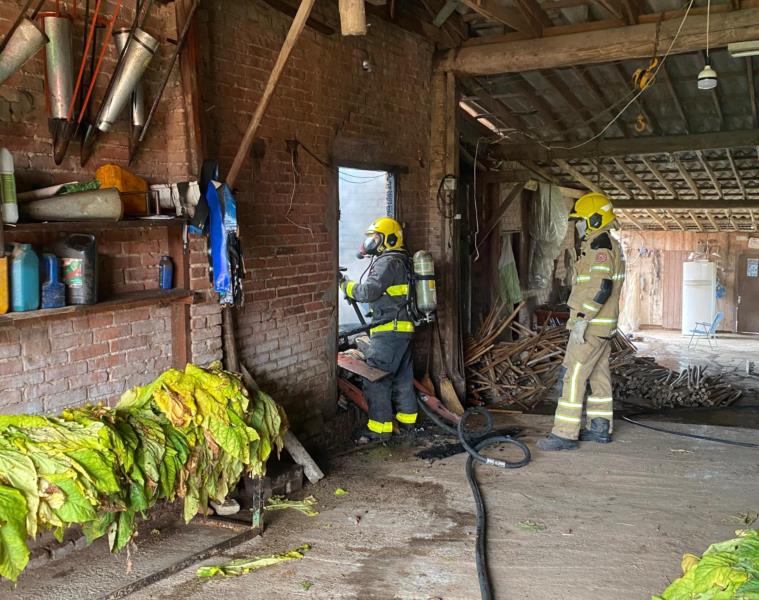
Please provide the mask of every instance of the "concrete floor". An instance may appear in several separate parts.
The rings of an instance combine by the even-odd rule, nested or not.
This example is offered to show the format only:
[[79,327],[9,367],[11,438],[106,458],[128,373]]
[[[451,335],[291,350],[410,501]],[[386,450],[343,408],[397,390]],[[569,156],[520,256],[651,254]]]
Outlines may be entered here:
[[[515,472],[479,467],[489,515],[489,553],[496,598],[528,600],[643,600],[660,591],[678,574],[681,555],[687,551],[701,552],[711,542],[727,539],[741,525],[740,514],[759,511],[759,463],[753,450],[673,437],[621,423],[611,446],[585,445],[577,452],[553,454],[535,452],[532,464]],[[281,552],[309,542],[314,547],[303,560],[277,565],[239,578],[198,580],[194,566],[129,597],[138,600],[185,599],[209,600],[254,599],[479,599],[473,555],[474,537],[473,501],[463,475],[464,454],[433,462],[414,457],[415,448],[380,447],[354,452],[334,460],[328,478],[306,490],[319,498],[320,516],[310,518],[292,511],[269,514],[266,534],[226,553],[229,558]],[[120,588],[125,578],[125,557],[109,557],[103,548],[85,551],[23,576],[15,590],[0,588],[1,598],[102,598],[105,594],[104,582],[111,576]],[[178,554],[169,536],[164,543],[141,539],[133,559],[142,565]],[[529,447],[550,428],[550,417],[526,416],[518,419],[528,430]],[[745,441],[756,440],[755,431],[699,426],[696,431]],[[546,527],[537,533],[519,528],[519,523],[530,520]],[[337,486],[350,492],[339,498],[333,494]],[[73,575],[85,584],[68,587]],[[197,540],[200,546],[210,534],[202,531]],[[176,538],[180,549],[187,542],[187,535]],[[98,583],[87,588],[87,577]]]

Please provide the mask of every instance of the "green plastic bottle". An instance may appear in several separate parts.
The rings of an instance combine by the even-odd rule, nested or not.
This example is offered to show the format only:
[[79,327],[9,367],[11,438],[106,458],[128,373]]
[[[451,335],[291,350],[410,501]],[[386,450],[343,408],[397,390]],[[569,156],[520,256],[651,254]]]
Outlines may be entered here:
[[18,211],[16,190],[13,157],[7,148],[0,148],[0,199],[2,202],[2,220],[6,223],[14,224],[18,222]]

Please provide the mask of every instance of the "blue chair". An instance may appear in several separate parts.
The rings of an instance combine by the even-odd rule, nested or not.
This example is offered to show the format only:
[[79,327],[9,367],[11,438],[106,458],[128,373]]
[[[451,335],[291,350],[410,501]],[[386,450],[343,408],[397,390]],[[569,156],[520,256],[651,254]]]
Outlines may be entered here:
[[690,329],[691,336],[688,348],[690,349],[692,345],[697,345],[698,340],[705,338],[709,344],[710,349],[713,349],[712,338],[714,341],[714,345],[716,346],[717,335],[716,334],[717,328],[719,324],[724,318],[724,312],[718,312],[714,317],[711,323],[705,322],[696,322],[694,329]]

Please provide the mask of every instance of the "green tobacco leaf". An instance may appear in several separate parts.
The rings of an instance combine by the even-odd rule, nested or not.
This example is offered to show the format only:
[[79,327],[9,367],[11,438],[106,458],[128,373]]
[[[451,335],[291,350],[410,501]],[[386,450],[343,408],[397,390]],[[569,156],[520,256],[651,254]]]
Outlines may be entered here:
[[308,516],[316,516],[320,513],[315,508],[317,501],[314,496],[309,496],[300,501],[294,500],[288,500],[280,496],[272,496],[267,502],[265,509],[266,511],[270,511],[290,509],[296,510]]
[[98,491],[102,493],[107,494],[118,492],[121,488],[114,474],[112,465],[108,463],[103,454],[94,450],[85,449],[68,452],[67,455],[75,461],[73,467],[88,477]]
[[0,450],[0,481],[3,481],[21,492],[24,496],[28,512],[26,527],[31,537],[37,536],[37,514],[39,506],[39,496],[37,480],[37,473],[34,463],[27,455],[11,450]]
[[296,549],[284,553],[246,558],[239,559],[218,565],[205,566],[197,569],[197,576],[202,577],[212,577],[216,575],[231,576],[238,576],[246,574],[258,569],[291,560],[300,559],[304,557],[305,552],[311,549],[311,545],[305,544]]
[[65,497],[64,503],[58,508],[53,511],[62,521],[68,523],[84,523],[96,519],[96,512],[93,506],[83,495],[73,480],[60,480],[54,484],[61,489]]
[[91,543],[95,540],[105,535],[115,520],[116,514],[111,512],[107,512],[102,514],[94,520],[84,524],[83,531],[88,542]]
[[123,549],[129,542],[134,532],[135,513],[127,510],[119,513],[116,528],[116,534],[112,541],[111,548],[111,552],[117,552]]
[[26,527],[27,505],[23,495],[18,490],[5,486],[0,485],[0,575],[12,581],[16,580],[27,564],[29,559],[29,551],[26,543],[27,531]]

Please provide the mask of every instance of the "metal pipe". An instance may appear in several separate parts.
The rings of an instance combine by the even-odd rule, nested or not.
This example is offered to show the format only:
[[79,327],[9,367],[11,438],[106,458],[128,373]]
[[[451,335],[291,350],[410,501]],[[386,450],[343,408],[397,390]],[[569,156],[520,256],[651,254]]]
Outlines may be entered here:
[[56,119],[66,119],[68,115],[68,109],[73,98],[73,61],[72,38],[72,18],[66,15],[46,16],[42,18],[44,30],[49,39],[46,48],[46,74],[48,90],[50,112],[49,116]]
[[24,17],[12,33],[0,56],[0,85],[19,69],[47,43],[48,38],[31,19]]

